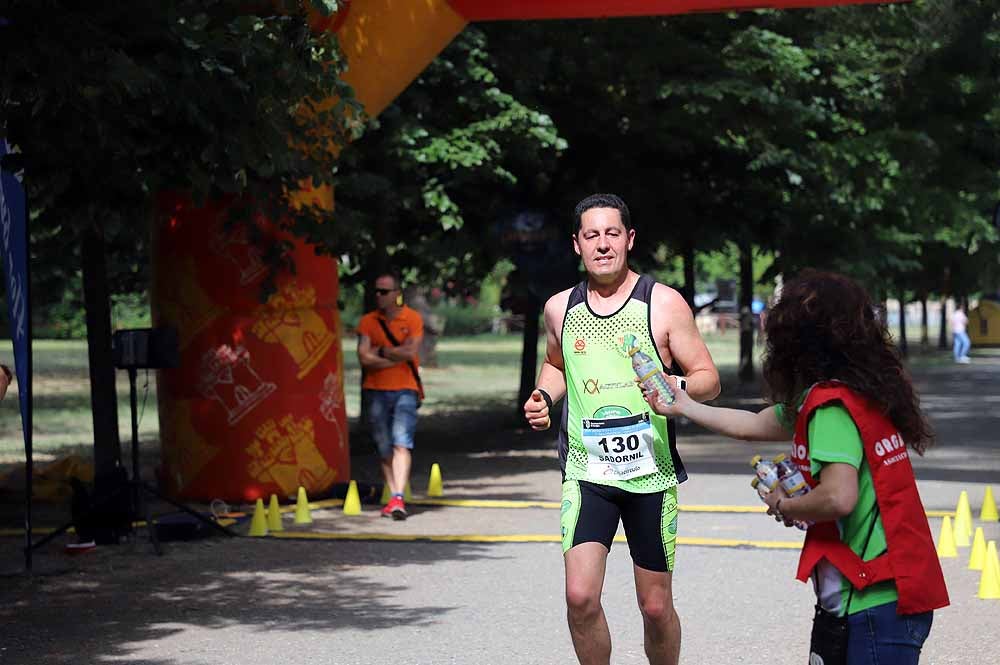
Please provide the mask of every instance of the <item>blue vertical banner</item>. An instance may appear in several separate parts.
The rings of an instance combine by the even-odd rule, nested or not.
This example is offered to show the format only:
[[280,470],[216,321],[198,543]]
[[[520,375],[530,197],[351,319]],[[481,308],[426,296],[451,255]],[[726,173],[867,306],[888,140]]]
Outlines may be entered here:
[[[29,415],[30,397],[30,366],[28,255],[28,243],[25,195],[20,176],[0,167],[0,238],[6,290],[10,332],[12,340],[25,443],[30,443]],[[0,160],[11,151],[5,139],[0,139]]]
[[32,369],[30,303],[30,281],[26,200],[21,174],[11,172],[3,168],[2,160],[11,150],[6,140],[0,137],[0,260],[3,264],[6,289],[10,333],[13,344],[14,359],[24,440],[26,485],[25,498],[25,566],[30,574],[32,566],[32,539],[31,506],[33,469],[32,432]]

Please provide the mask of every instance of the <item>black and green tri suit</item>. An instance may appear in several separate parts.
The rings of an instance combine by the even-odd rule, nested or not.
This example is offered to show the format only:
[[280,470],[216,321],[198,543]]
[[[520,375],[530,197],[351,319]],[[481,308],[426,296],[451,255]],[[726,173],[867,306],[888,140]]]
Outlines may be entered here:
[[563,324],[561,341],[567,390],[559,437],[560,460],[563,474],[562,535],[564,552],[583,542],[602,542],[609,550],[621,519],[635,565],[654,571],[673,571],[677,524],[677,485],[688,478],[676,449],[673,422],[651,411],[636,385],[628,348],[636,345],[664,368],[651,332],[650,301],[655,279],[641,275],[627,301],[617,312],[606,316],[595,314],[587,302],[587,281],[580,283],[571,291]]

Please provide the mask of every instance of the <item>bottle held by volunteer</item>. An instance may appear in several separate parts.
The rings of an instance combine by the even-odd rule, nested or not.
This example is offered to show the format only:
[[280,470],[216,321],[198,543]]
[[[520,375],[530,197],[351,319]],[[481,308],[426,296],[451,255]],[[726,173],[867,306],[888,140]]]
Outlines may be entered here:
[[778,474],[778,478],[785,493],[790,497],[801,495],[807,493],[810,489],[797,465],[791,460],[786,458],[784,454],[780,454],[773,459]]
[[770,460],[765,459],[759,455],[755,455],[751,460],[750,464],[754,470],[759,483],[763,485],[764,493],[770,492],[779,482],[778,472],[775,464]]
[[647,390],[655,392],[662,403],[666,405],[674,404],[675,398],[673,391],[667,382],[658,364],[647,354],[642,351],[636,343],[630,347],[628,352],[631,358],[632,367],[640,381]]
[[[786,485],[782,480],[782,469],[781,464],[786,461],[784,455],[779,455],[772,460],[763,459],[760,455],[756,455],[750,460],[756,475],[751,481],[751,485],[758,493],[763,501],[764,496],[773,491],[776,486],[781,485],[784,490]],[[797,494],[802,494],[810,490],[796,467],[795,470],[805,489],[797,488]],[[794,524],[799,530],[806,530],[811,523],[795,519]],[[791,475],[787,468],[784,472],[787,478]],[[789,486],[793,486],[793,479],[788,479]],[[792,496],[786,489],[788,496]]]

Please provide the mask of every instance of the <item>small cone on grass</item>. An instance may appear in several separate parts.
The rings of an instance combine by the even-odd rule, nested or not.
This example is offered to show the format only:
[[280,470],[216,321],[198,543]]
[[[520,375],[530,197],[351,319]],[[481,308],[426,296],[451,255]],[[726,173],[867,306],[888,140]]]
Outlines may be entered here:
[[950,516],[944,516],[937,544],[937,553],[940,558],[957,558],[957,552],[953,530]]
[[969,540],[973,534],[972,525],[972,515],[967,491],[963,490],[960,494],[959,502],[956,508],[954,529],[956,538],[956,545],[960,547],[968,547],[970,543]]
[[268,533],[267,517],[262,498],[257,498],[249,532],[249,536],[257,537],[266,536]]
[[408,502],[412,501],[412,497],[410,483],[408,480],[405,485],[404,492],[404,502]]
[[986,559],[980,581],[977,597],[981,599],[1000,599],[1000,562],[998,558],[995,541],[990,540],[987,547]]
[[428,486],[427,495],[429,497],[443,497],[443,483],[440,468],[438,463],[434,463],[431,468]]
[[968,567],[968,569],[982,571],[986,557],[986,545],[982,527],[977,527],[973,541]]
[[357,483],[355,480],[351,480],[348,489],[343,508],[343,514],[352,516],[361,514],[361,506]]
[[991,486],[987,486],[985,492],[980,515],[980,521],[988,521],[995,522],[1000,520],[996,503],[993,494]]
[[304,487],[298,487],[294,524],[312,524],[312,519],[307,496]]
[[267,516],[267,527],[269,532],[279,532],[283,531],[282,521],[280,509],[277,498],[275,494],[271,494],[268,507]]
[[380,499],[380,505],[387,505],[391,498],[391,491],[388,483],[384,483]]

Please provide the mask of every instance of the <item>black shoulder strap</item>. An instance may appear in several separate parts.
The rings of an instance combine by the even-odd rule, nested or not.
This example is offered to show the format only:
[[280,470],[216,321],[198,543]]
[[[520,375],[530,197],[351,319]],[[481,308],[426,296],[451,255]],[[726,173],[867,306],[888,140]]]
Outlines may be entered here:
[[574,287],[569,296],[567,303],[566,313],[574,307],[586,301],[587,280],[582,281]]
[[633,298],[637,299],[649,305],[651,302],[651,297],[652,291],[656,283],[656,280],[650,276],[645,274],[641,274],[633,291]]
[[[418,394],[421,401],[424,399],[424,391],[421,378],[417,368],[413,361],[407,361],[407,364],[415,380],[418,387]],[[401,346],[400,343],[390,330],[384,319],[378,318],[378,322],[390,343],[395,347]]]

